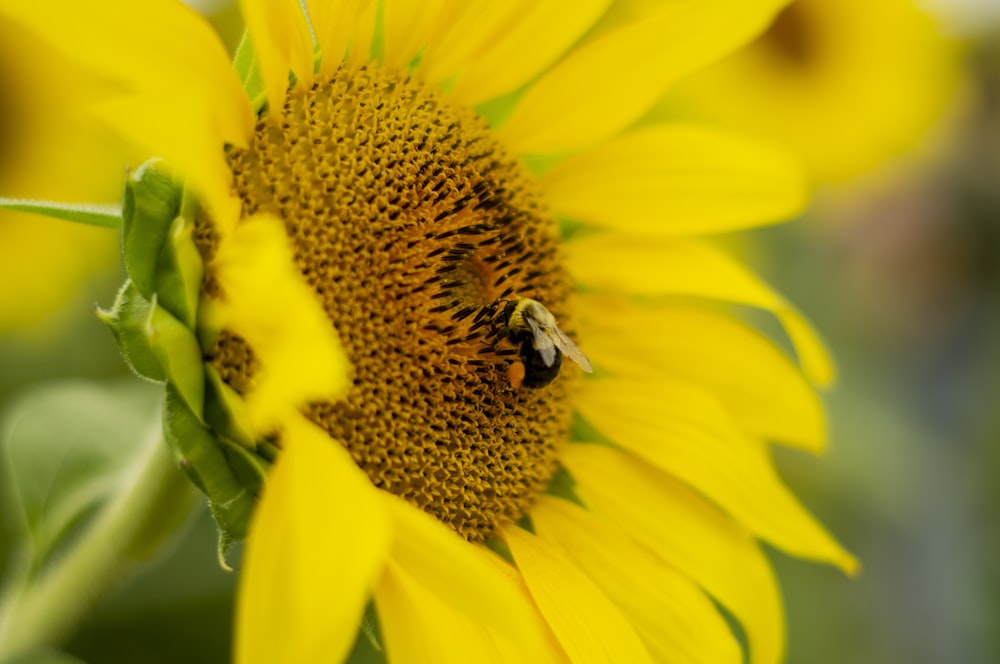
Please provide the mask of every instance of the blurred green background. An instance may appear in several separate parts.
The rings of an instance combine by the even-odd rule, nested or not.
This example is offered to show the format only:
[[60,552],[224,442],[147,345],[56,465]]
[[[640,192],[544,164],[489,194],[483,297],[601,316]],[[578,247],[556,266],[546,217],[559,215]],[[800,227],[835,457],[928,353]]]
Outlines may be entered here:
[[[898,95],[876,79],[835,90],[845,104],[821,119],[795,108],[795,122],[837,144],[853,140],[871,147],[896,130],[886,149],[869,151],[859,163],[827,168],[819,147],[806,156],[818,192],[812,210],[798,221],[718,240],[743,257],[815,322],[827,337],[841,370],[839,385],[827,395],[832,444],[823,460],[779,449],[778,462],[788,483],[863,563],[863,573],[853,581],[830,569],[773,554],[786,599],[789,664],[984,663],[1000,661],[1000,408],[1000,235],[1000,2],[925,2],[933,12],[920,29],[947,35],[939,52],[922,40],[891,42],[897,56],[879,65],[888,47],[867,54],[871,72],[900,81]],[[236,576],[219,569],[215,533],[207,509],[200,509],[165,556],[138,572],[100,604],[65,649],[89,664],[227,661]],[[104,265],[89,265],[63,285],[62,305],[24,319],[3,311],[0,333],[0,411],[11,412],[20,394],[60,379],[113,381],[128,377],[110,335],[93,315],[93,303],[108,306],[122,277],[111,254]],[[850,33],[849,21],[903,34],[906,16],[888,24],[838,0],[797,0],[793,16],[753,48],[789,69],[759,85],[762,99],[720,97],[713,83],[743,65],[726,63],[676,92],[656,113],[733,126],[755,116],[749,109],[734,120],[712,108],[750,109],[752,104],[791,104],[793,92],[765,87],[794,79],[795,94],[814,95],[808,77],[834,77],[824,60],[864,47],[863,35]],[[201,5],[231,46],[239,36],[238,15],[225,2]],[[0,260],[27,226],[30,216],[0,216]],[[0,531],[0,569],[8,568],[13,527],[10,510],[3,510]],[[869,0],[882,11],[896,11],[902,0]],[[32,231],[46,242],[62,231],[56,225]],[[0,290],[15,294],[23,285],[7,275]],[[789,119],[788,148],[797,149]],[[845,28],[832,15],[843,10]],[[861,121],[882,114],[884,123]]]

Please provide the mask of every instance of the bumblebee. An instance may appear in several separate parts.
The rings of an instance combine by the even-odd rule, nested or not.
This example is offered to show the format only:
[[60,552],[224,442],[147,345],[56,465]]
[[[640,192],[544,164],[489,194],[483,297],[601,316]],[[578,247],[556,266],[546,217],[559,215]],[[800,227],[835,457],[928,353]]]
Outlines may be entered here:
[[551,383],[559,373],[564,355],[577,364],[586,372],[592,372],[592,366],[588,359],[569,337],[559,329],[555,317],[537,300],[523,298],[507,302],[501,314],[501,320],[505,321],[506,337],[519,348],[520,366],[516,363],[510,367],[509,373],[513,387],[541,388]]

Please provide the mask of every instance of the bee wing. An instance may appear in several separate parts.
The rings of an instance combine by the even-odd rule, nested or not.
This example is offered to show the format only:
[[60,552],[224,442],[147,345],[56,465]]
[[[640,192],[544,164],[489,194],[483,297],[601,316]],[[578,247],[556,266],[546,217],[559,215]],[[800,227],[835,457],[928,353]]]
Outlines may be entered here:
[[564,332],[556,326],[552,326],[551,333],[552,340],[555,345],[563,354],[581,367],[585,372],[590,373],[593,371],[592,365],[586,356]]
[[524,319],[530,328],[533,334],[533,344],[534,348],[540,355],[546,367],[550,367],[555,363],[557,353],[555,340],[537,323],[532,319],[527,317]]

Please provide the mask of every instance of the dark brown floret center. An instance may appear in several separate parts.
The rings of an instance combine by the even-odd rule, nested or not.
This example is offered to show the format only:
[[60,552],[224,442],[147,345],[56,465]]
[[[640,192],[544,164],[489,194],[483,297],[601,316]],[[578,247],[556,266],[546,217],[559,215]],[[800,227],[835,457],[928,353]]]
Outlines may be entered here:
[[[309,88],[295,87],[288,96],[280,123],[263,115],[249,150],[234,150],[228,156],[245,216],[264,211],[281,216],[293,241],[299,268],[319,297],[346,350],[354,370],[353,388],[346,400],[311,404],[306,414],[345,447],[374,483],[431,513],[470,540],[485,540],[499,524],[519,518],[546,486],[557,468],[557,448],[566,438],[571,416],[567,397],[575,367],[542,389],[515,388],[507,370],[519,351],[499,335],[497,318],[505,302],[524,296],[541,301],[571,333],[567,308],[569,285],[559,261],[557,228],[543,210],[531,179],[471,111],[450,106],[437,91],[402,77],[369,68],[345,69]],[[236,387],[246,351],[232,340],[215,349],[215,363]]]

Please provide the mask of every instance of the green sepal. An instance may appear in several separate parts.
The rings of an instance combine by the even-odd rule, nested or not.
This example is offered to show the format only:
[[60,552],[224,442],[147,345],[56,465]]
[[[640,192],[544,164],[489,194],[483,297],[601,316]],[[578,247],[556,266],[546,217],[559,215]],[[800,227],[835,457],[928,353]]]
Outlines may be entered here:
[[259,496],[262,492],[266,479],[268,466],[263,459],[244,446],[220,436],[218,439],[235,475],[242,485],[248,489],[252,495]]
[[126,181],[122,218],[123,225],[122,242],[124,263],[129,276],[141,294],[149,300],[153,300],[157,279],[157,267],[172,224],[179,211],[182,191],[181,187],[166,170],[159,160],[151,160],[139,167]]
[[193,332],[154,300],[148,327],[149,343],[164,369],[168,383],[174,387],[193,413],[201,419],[203,415],[205,392],[205,378],[202,351]]
[[255,496],[238,478],[230,463],[221,441],[206,428],[202,424],[173,386],[168,383],[164,406],[164,435],[172,449],[180,467],[209,499],[210,507],[219,529],[219,544],[220,560],[225,567],[225,554],[231,544],[245,538],[255,503]]
[[199,298],[204,268],[202,258],[193,240],[194,224],[182,216],[177,216],[171,223],[160,259],[156,279],[156,290],[159,303],[190,329],[194,329],[196,323]]
[[151,347],[148,332],[154,305],[140,294],[132,280],[126,280],[119,292],[113,305],[109,310],[98,309],[96,313],[99,319],[109,327],[127,364],[137,375],[156,382],[163,382],[166,378],[166,373],[157,353]]
[[246,404],[240,395],[222,380],[216,369],[210,365],[205,365],[206,383],[205,420],[213,430],[247,447],[254,447],[254,437]]
[[31,213],[45,216],[56,219],[94,226],[118,229],[122,227],[122,208],[117,205],[89,204],[79,204],[27,199],[0,198],[0,209]]
[[266,103],[266,92],[255,51],[252,45],[248,32],[244,32],[234,58],[233,66],[250,100],[254,112],[259,112]]

